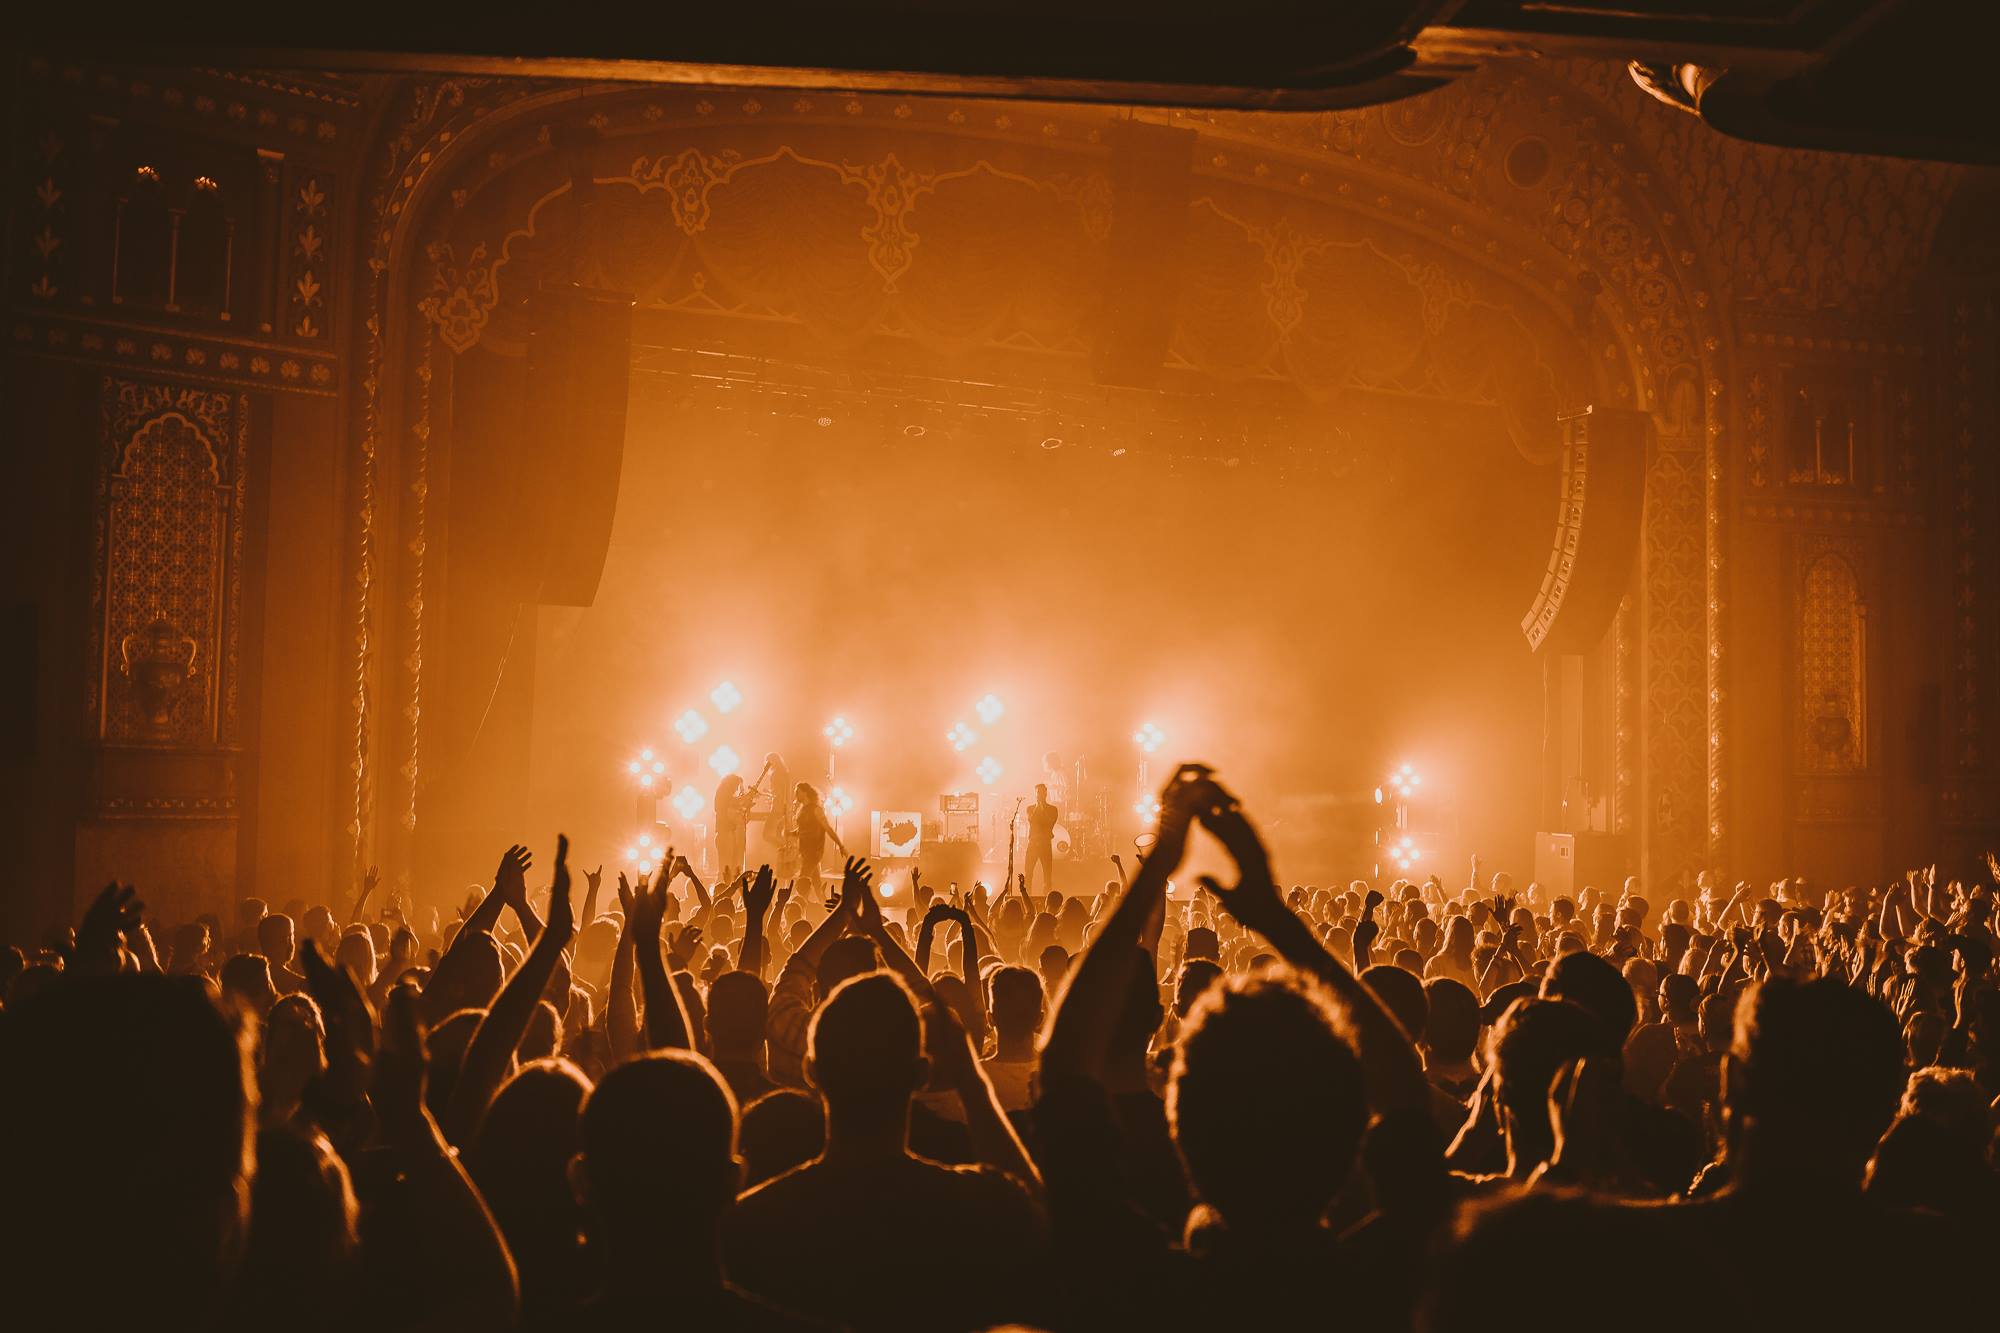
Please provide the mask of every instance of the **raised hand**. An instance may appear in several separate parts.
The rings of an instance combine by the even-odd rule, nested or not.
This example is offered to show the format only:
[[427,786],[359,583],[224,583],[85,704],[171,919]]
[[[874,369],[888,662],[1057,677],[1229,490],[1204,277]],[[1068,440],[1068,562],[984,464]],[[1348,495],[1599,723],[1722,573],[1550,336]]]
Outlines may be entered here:
[[776,892],[774,871],[767,863],[757,870],[755,877],[743,891],[744,904],[749,917],[760,921],[764,919],[773,903]]
[[702,927],[698,925],[689,925],[677,933],[668,950],[669,960],[675,970],[685,970],[700,944],[703,933]]
[[621,873],[619,888],[621,905],[626,915],[627,927],[636,941],[658,941],[665,915],[667,892],[663,877],[657,887],[649,887],[646,876],[640,875],[636,886],[629,886]]
[[532,857],[527,848],[517,844],[509,847],[502,857],[496,871],[494,891],[505,902],[512,904],[525,902],[526,894],[525,872],[532,866]]
[[1223,843],[1238,867],[1238,884],[1226,887],[1207,875],[1200,881],[1233,917],[1246,926],[1265,935],[1292,915],[1282,900],[1270,870],[1268,853],[1259,835],[1233,796],[1211,781],[1205,780],[1204,804],[1200,810],[1200,821]]
[[342,1107],[351,1106],[369,1089],[377,1045],[375,1015],[359,983],[347,968],[322,958],[315,941],[307,937],[297,949],[308,992],[320,1008],[325,1026],[327,1068],[323,1078],[332,1103]]
[[544,929],[555,934],[555,940],[558,945],[567,942],[574,932],[574,909],[571,900],[571,877],[566,861],[569,845],[566,835],[558,834],[555,858],[553,881],[551,886],[547,918]]
[[884,927],[880,903],[873,893],[873,870],[862,857],[849,856],[845,861],[841,891],[840,906],[854,913],[854,919],[863,931],[872,935]]
[[586,887],[588,892],[594,893],[600,888],[603,869],[601,864],[596,869],[585,871]]
[[80,972],[101,975],[114,974],[124,969],[128,960],[124,936],[140,924],[144,904],[136,899],[134,887],[113,882],[104,888],[86,911],[78,927],[71,965]]
[[796,882],[796,877],[788,878],[785,885],[780,889],[774,907],[781,912],[792,897]]

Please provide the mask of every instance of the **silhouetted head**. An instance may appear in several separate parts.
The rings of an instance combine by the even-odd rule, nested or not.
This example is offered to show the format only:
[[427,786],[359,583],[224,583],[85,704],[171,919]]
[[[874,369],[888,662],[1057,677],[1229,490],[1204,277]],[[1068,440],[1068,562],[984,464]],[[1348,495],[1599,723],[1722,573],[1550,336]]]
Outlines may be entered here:
[[1670,972],[1661,979],[1658,990],[1659,1005],[1664,1015],[1677,1024],[1696,1023],[1698,1007],[1701,998],[1699,985],[1695,978],[1679,972]]
[[243,1006],[245,1011],[259,1018],[264,1016],[278,997],[272,978],[270,961],[260,954],[238,954],[225,961],[219,973],[220,988],[225,999]]
[[66,978],[25,999],[0,1028],[0,1068],[7,1070],[8,1090],[0,1100],[0,1178],[7,1182],[11,1219],[8,1268],[21,1279],[10,1285],[8,1315],[18,1326],[213,1325],[243,1244],[255,1165],[253,1131],[255,1100],[244,1024],[213,1002],[200,981],[151,973]]
[[1575,1004],[1557,999],[1525,998],[1514,1001],[1489,1035],[1488,1062],[1495,1070],[1495,1087],[1513,1172],[1517,1178],[1548,1159],[1555,1147],[1549,1108],[1549,1090],[1558,1072],[1574,1059],[1614,1057],[1619,1049],[1608,1041],[1602,1021]]
[[289,966],[296,952],[296,937],[292,918],[282,913],[273,913],[262,918],[257,925],[258,948],[270,961],[274,969]]
[[627,1062],[608,1072],[582,1103],[579,1150],[570,1177],[585,1212],[591,1237],[618,1246],[643,1243],[645,1238],[664,1235],[706,1239],[711,1254],[715,1229],[737,1193],[743,1171],[736,1155],[736,1104],[724,1081],[706,1059],[689,1051],[659,1051]]
[[1638,1020],[1638,1004],[1630,986],[1617,967],[1605,959],[1587,952],[1573,952],[1560,957],[1544,976],[1540,988],[1543,998],[1566,1000],[1576,1004],[1596,1018],[1604,1027],[1606,1040],[1614,1051],[1622,1046]]
[[1368,1114],[1359,1064],[1343,1018],[1323,990],[1291,972],[1273,971],[1245,978],[1228,978],[1209,988],[1191,1011],[1172,1066],[1167,1101],[1175,1141],[1194,1191],[1233,1228],[1255,1233],[1314,1226],[1351,1172]]
[[256,1173],[252,1191],[252,1227],[235,1285],[233,1326],[248,1328],[289,1322],[301,1311],[315,1308],[350,1275],[349,1264],[355,1250],[358,1209],[346,1166],[324,1135],[285,1127],[264,1128],[256,1137]]
[[1426,1029],[1428,1017],[1428,999],[1423,981],[1416,974],[1391,964],[1376,964],[1363,971],[1361,979],[1395,1018],[1412,1042],[1420,1042]]
[[1177,1017],[1185,1021],[1194,1005],[1206,991],[1223,974],[1220,965],[1207,959],[1193,959],[1183,963],[1176,981],[1174,1010]]
[[332,914],[325,906],[316,904],[307,909],[302,919],[301,926],[305,936],[318,944],[324,955],[332,952],[340,935],[340,929]]
[[874,971],[879,966],[879,957],[873,941],[858,935],[847,935],[833,941],[822,954],[815,973],[821,998],[830,996],[841,983],[851,978]]
[[831,1133],[838,1134],[845,1125],[882,1131],[906,1121],[910,1097],[925,1085],[929,1072],[916,1005],[906,985],[890,972],[876,971],[843,981],[813,1015],[808,1034],[807,1077],[824,1097]]
[[1041,978],[1034,972],[1020,966],[1004,966],[994,971],[989,982],[993,1026],[1003,1038],[1031,1035],[1039,1029],[1045,1010],[1045,995]]
[[763,981],[753,972],[733,970],[719,975],[709,989],[707,1023],[711,1048],[718,1060],[762,1059],[769,995]]
[[1724,1069],[1724,1124],[1739,1182],[1753,1187],[1765,1179],[1813,1181],[1846,1188],[1858,1183],[1870,1152],[1895,1115],[1904,1084],[1902,1043],[1894,1016],[1880,1001],[1833,980],[1799,983],[1778,979],[1746,991],[1736,1009],[1734,1040]]
[[1480,1025],[1480,1004],[1474,992],[1462,983],[1448,978],[1437,978],[1424,984],[1427,1003],[1427,1014],[1422,1043],[1434,1062],[1454,1063],[1470,1059],[1477,1041]]
[[818,1097],[795,1088],[780,1088],[757,1099],[742,1114],[740,1142],[745,1171],[743,1188],[751,1188],[816,1158],[825,1145],[825,1113]]
[[347,968],[364,989],[373,985],[377,974],[376,952],[371,935],[364,929],[355,929],[340,938],[333,954],[336,963]]
[[579,1147],[578,1116],[591,1085],[580,1069],[565,1059],[547,1059],[525,1064],[502,1085],[485,1112],[464,1162],[523,1269],[533,1268],[567,1248],[578,1231],[579,1218],[569,1179],[569,1164]]

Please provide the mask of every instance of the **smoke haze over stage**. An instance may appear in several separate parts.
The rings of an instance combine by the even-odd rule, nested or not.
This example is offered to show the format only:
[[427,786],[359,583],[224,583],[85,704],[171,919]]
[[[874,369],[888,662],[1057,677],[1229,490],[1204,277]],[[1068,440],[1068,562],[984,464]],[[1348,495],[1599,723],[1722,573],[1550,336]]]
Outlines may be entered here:
[[[1358,410],[1287,421],[1237,405],[1224,424],[1015,421],[962,412],[913,427],[863,408],[798,409],[771,392],[637,376],[616,518],[597,604],[587,610],[543,608],[535,634],[532,793],[535,817],[629,841],[633,793],[623,760],[650,745],[669,766],[662,794],[690,785],[706,800],[717,778],[704,759],[726,742],[753,778],[767,749],[784,754],[796,779],[824,778],[827,720],[839,713],[858,733],[839,753],[835,780],[855,798],[862,828],[869,808],[934,811],[941,791],[976,790],[1007,803],[1040,779],[1045,752],[1086,761],[1087,786],[1103,789],[1119,848],[1141,827],[1134,728],[1151,720],[1170,737],[1169,750],[1222,764],[1277,812],[1271,837],[1299,878],[1363,872],[1378,813],[1368,796],[1390,764],[1416,761],[1466,814],[1432,869],[1455,876],[1461,846],[1525,851],[1534,792],[1502,776],[1511,760],[1538,743],[1540,672],[1520,638],[1519,613],[1546,556],[1550,468],[1528,463],[1488,418]],[[685,745],[670,723],[693,707],[711,729]],[[725,678],[746,700],[724,717],[706,697]],[[990,691],[1008,711],[989,726],[972,709]],[[980,736],[961,752],[946,737],[959,720]],[[974,770],[990,755],[1003,772],[990,786]]]

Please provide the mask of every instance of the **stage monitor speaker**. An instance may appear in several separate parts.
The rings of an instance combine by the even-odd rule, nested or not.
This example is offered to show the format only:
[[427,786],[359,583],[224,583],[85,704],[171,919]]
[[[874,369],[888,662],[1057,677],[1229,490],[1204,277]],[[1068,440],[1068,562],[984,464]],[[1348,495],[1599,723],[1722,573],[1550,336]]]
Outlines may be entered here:
[[1188,234],[1195,130],[1131,120],[1114,123],[1110,135],[1111,228],[1106,245],[1100,312],[1091,359],[1098,383],[1141,388],[1155,387],[1167,356],[1179,310],[1183,264]]
[[1521,627],[1532,650],[1545,647],[1562,654],[1584,653],[1601,641],[1629,585],[1638,544],[1651,420],[1645,412],[1594,407],[1560,418],[1563,439],[1556,530],[1546,572]]
[[1624,835],[1593,832],[1567,833],[1539,832],[1536,837],[1535,878],[1547,900],[1556,896],[1574,897],[1584,886],[1594,886],[1609,893],[1615,891],[1631,871],[1630,843]]
[[525,370],[526,426],[534,433],[530,457],[540,454],[545,485],[534,493],[530,524],[540,550],[529,554],[532,600],[545,605],[589,606],[595,598],[607,550],[620,481],[629,387],[632,297],[566,286],[539,291],[528,297],[529,330]]
[[944,893],[950,884],[955,883],[967,890],[979,877],[981,854],[978,842],[970,840],[926,840],[919,850],[917,862],[923,876],[938,893]]

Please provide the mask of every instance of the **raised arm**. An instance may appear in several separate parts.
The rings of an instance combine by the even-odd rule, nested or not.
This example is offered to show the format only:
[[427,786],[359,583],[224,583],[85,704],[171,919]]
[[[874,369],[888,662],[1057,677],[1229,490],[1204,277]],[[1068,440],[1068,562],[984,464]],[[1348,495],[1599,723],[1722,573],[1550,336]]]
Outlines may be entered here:
[[[623,1063],[639,1053],[641,1044],[633,988],[635,949],[632,918],[628,908],[622,920],[611,972],[606,1007],[606,1032],[614,1063]],[[624,874],[619,872],[618,889],[621,904],[630,904],[631,890]]]
[[1165,893],[1165,884],[1185,855],[1186,840],[1208,771],[1198,766],[1182,765],[1164,788],[1154,846],[1068,973],[1056,1003],[1039,1061],[1045,1077],[1075,1076],[1101,1081],[1113,1031],[1134,969],[1140,965],[1140,935]]
[[470,1042],[446,1112],[444,1128],[448,1139],[461,1148],[468,1145],[487,1106],[510,1070],[512,1058],[575,931],[569,899],[571,882],[566,862],[568,847],[567,837],[558,834],[548,918],[523,963],[515,970],[487,1011]]
[[775,878],[771,867],[765,863],[757,871],[753,882],[744,890],[745,921],[737,959],[737,967],[762,978],[765,968],[765,923],[775,896]]
[[363,1249],[381,1252],[369,1268],[394,1272],[400,1313],[424,1327],[512,1327],[518,1311],[518,1285],[514,1262],[485,1202],[446,1143],[424,1102],[427,1065],[424,1032],[413,987],[399,986],[389,993],[373,1074],[372,1099],[380,1119],[385,1160],[366,1153],[357,1172],[357,1192],[363,1199],[361,1239]]
[[633,932],[635,957],[644,998],[644,1029],[648,1046],[655,1049],[695,1049],[690,1026],[678,990],[666,968],[661,945],[661,931],[668,897],[669,865],[664,865],[650,889],[642,879],[624,905]]
[[988,1025],[983,988],[980,981],[978,966],[979,952],[975,926],[970,911],[962,906],[951,911],[952,918],[958,923],[962,950],[960,973],[961,979],[970,996],[979,1031],[984,1031]]
[[1011,1175],[1038,1197],[1042,1194],[1042,1179],[1025,1146],[1000,1106],[990,1081],[976,1056],[966,1030],[952,1010],[934,996],[923,1004],[923,1016],[929,1050],[944,1084],[956,1092],[964,1112],[970,1143],[979,1162]]
[[1373,1108],[1380,1114],[1396,1109],[1426,1110],[1430,1102],[1420,1060],[1409,1036],[1369,988],[1328,953],[1311,931],[1285,904],[1271,871],[1263,842],[1234,798],[1211,783],[1207,789],[1219,797],[1201,810],[1200,819],[1221,840],[1237,863],[1239,881],[1231,888],[1205,877],[1204,884],[1239,923],[1263,936],[1289,964],[1321,980],[1347,1007],[1356,1032],[1363,1075]]
[[449,946],[432,969],[431,978],[435,981],[461,943],[477,932],[494,933],[513,884],[524,882],[525,871],[532,865],[531,855],[523,845],[512,845],[502,855],[496,872],[494,884],[466,918]]
[[852,903],[856,928],[875,944],[885,967],[899,975],[911,988],[922,1003],[934,1002],[937,997],[928,977],[888,931],[879,901],[873,892],[873,871],[861,857],[848,857],[845,863],[842,887],[842,905]]
[[364,906],[378,885],[379,879],[379,867],[370,864],[363,878],[362,885],[356,897],[350,915],[348,925],[358,923],[361,919]]

